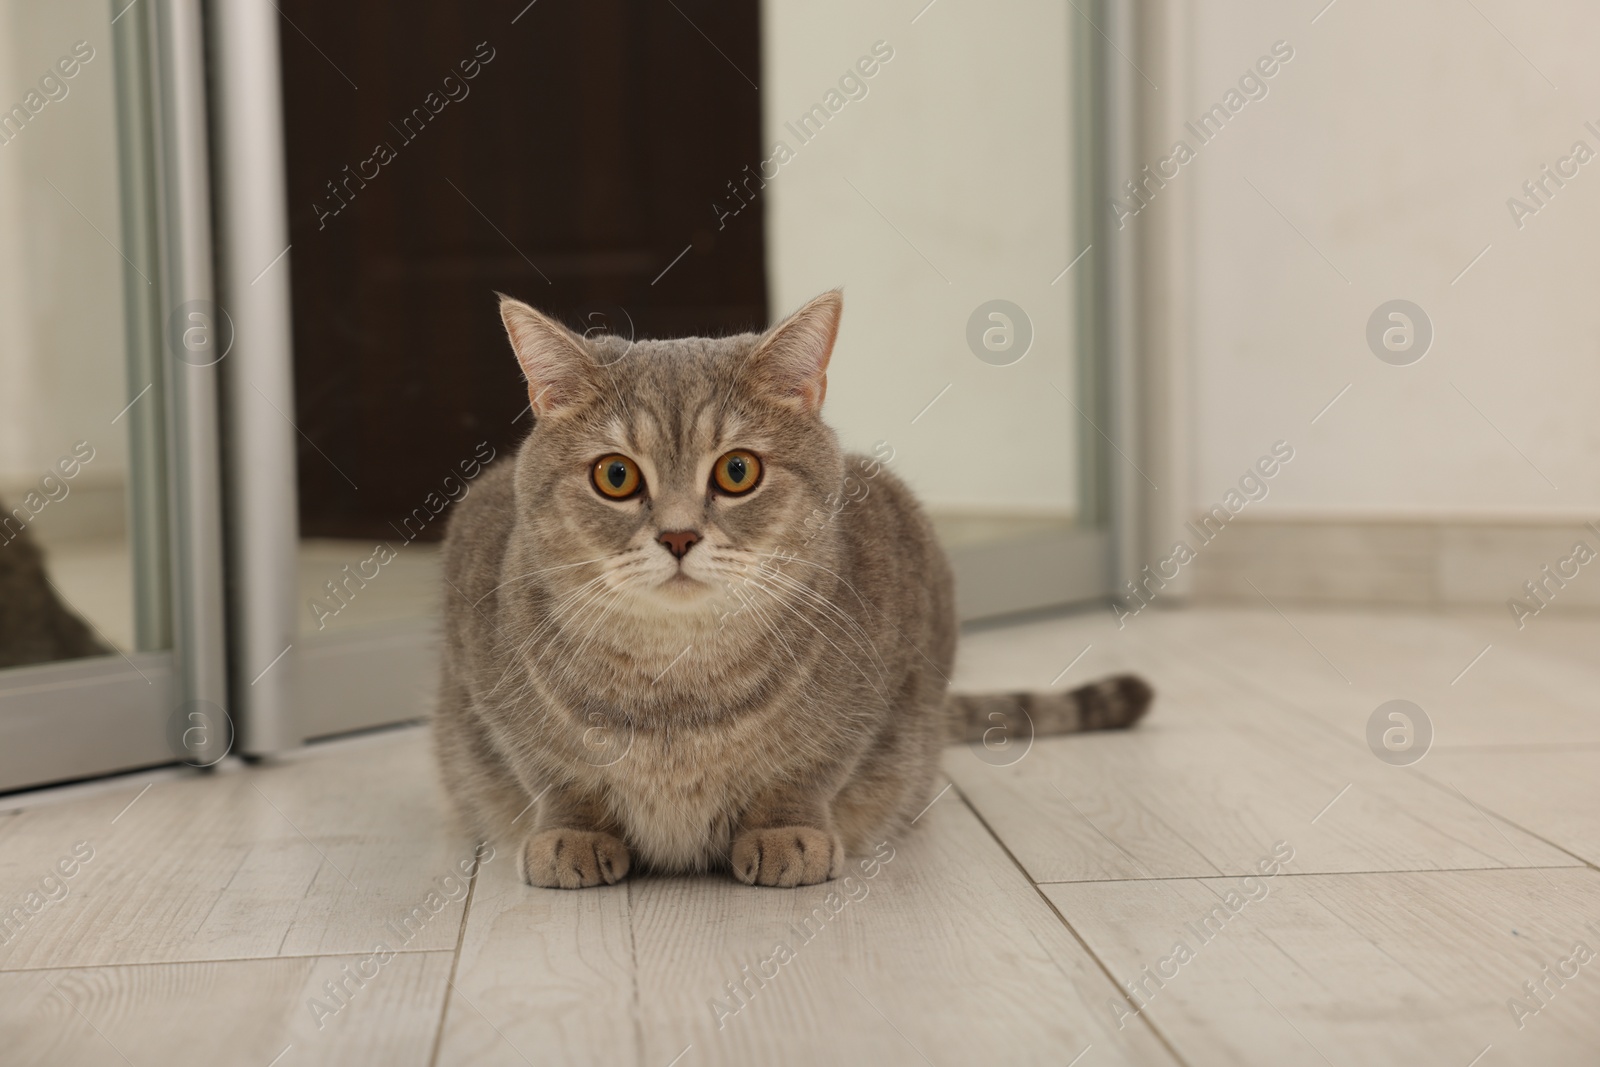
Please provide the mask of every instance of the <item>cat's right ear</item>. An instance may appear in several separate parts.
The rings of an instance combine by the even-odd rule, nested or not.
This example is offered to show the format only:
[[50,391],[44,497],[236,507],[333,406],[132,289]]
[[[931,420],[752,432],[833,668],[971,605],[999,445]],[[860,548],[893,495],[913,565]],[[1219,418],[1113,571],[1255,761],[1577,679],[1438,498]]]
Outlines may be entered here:
[[591,394],[593,362],[581,338],[558,322],[522,302],[503,294],[499,294],[499,310],[512,347],[527,381],[531,408],[536,418],[548,416],[579,403]]

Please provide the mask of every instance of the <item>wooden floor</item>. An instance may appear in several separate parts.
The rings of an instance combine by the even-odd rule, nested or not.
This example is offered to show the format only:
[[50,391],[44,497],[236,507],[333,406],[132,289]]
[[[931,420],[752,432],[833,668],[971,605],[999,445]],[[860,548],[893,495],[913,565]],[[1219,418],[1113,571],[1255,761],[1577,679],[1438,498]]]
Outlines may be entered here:
[[[1600,1064],[1600,948],[1600,621],[1542,616],[1519,633],[1504,616],[1150,609],[1119,631],[1107,613],[1055,619],[969,635],[957,681],[962,688],[1067,686],[1113,669],[1141,670],[1159,690],[1153,716],[1136,732],[948,752],[949,788],[868,877],[795,891],[741,887],[727,878],[644,878],[578,893],[524,888],[505,849],[464,880],[452,877],[473,850],[445,821],[422,730],[408,729],[315,747],[274,765],[149,775],[8,800],[0,809],[0,912],[23,906],[27,921],[0,945],[0,1063],[61,1065],[546,1064],[997,1064],[1438,1065],[1444,1067]],[[1365,738],[1372,711],[1394,697],[1416,702],[1433,723],[1432,751],[1412,767],[1380,761]]]

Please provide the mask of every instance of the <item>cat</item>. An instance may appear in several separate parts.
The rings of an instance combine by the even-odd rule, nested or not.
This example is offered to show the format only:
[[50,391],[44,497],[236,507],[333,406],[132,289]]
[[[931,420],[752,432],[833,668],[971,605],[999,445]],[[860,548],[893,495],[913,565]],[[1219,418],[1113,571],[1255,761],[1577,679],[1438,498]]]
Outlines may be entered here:
[[86,622],[65,605],[48,579],[43,553],[26,526],[19,527],[1,502],[0,517],[8,521],[0,526],[0,668],[111,654],[113,650],[98,640]]
[[582,337],[518,300],[501,296],[500,315],[526,380],[534,425],[513,460],[490,467],[452,515],[444,544],[445,637],[434,743],[443,781],[470,834],[518,846],[522,878],[533,886],[575,888],[616,883],[634,867],[686,873],[724,867],[743,883],[789,888],[840,876],[846,860],[905,828],[934,797],[941,751],[950,741],[1128,727],[1143,715],[1153,691],[1137,676],[1117,676],[1061,694],[955,695],[946,692],[957,639],[951,570],[925,515],[904,483],[871,457],[845,454],[820,413],[843,301],[838,290],[822,294],[764,334],[633,342],[614,336]]

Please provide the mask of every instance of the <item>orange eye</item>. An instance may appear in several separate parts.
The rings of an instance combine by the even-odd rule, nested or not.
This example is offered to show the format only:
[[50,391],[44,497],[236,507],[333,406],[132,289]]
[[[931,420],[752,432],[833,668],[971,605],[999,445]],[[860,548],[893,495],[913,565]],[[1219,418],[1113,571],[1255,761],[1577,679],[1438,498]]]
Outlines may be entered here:
[[606,497],[621,500],[635,495],[642,486],[642,478],[635,462],[621,454],[609,454],[598,459],[593,468],[592,479],[596,488]]
[[754,488],[761,479],[762,467],[759,458],[749,451],[735,449],[718,459],[713,470],[713,480],[717,488],[723,492],[732,495],[744,494]]

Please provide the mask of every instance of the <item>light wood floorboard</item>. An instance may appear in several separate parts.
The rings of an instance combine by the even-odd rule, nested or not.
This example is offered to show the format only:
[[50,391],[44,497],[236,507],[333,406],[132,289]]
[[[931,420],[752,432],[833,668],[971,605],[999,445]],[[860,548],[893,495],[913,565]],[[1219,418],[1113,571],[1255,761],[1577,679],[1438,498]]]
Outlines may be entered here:
[[[420,732],[333,756],[314,749],[278,765],[228,770],[159,781],[146,791],[140,779],[79,801],[29,808],[0,823],[0,882],[18,897],[39,886],[76,847],[93,854],[56,892],[66,896],[30,917],[19,935],[0,945],[0,969],[171,962],[369,951],[379,940],[397,940],[384,926],[413,912],[473,850],[451,831],[442,810],[426,745]],[[458,890],[441,892],[443,909],[410,926],[416,934],[404,948],[454,950],[465,887]]]
[[[0,1062],[80,1067],[183,1064],[308,1065],[419,1067],[428,1064],[451,960],[450,952],[399,953],[380,967],[363,956],[134,965],[0,973]],[[326,982],[346,982],[347,995],[343,1002],[326,993]],[[347,978],[347,966],[375,976],[363,983]],[[328,1010],[312,1010],[313,999]]]
[[[1142,670],[1158,690],[1156,710],[1137,732],[1039,740],[1012,764],[996,766],[1006,756],[977,747],[951,749],[945,767],[1036,880],[1041,882],[1246,874],[1275,840],[1288,840],[1301,848],[1303,871],[1347,872],[1574,865],[1581,861],[1495,817],[1409,768],[1390,766],[1375,758],[1360,735],[1347,736],[1226,675],[1176,640]],[[1042,625],[1032,637],[1042,645],[1054,639]]]
[[633,883],[580,891],[531,892],[519,879],[516,856],[507,850],[483,865],[478,872],[446,1016],[439,1060],[443,1064],[604,1063],[631,1064],[640,1062],[634,1017],[634,952],[628,902]]
[[[1525,1064],[1546,1067],[1587,1067],[1600,1060],[1600,958],[1559,987],[1537,1013],[1515,1017],[1506,1004],[1513,997],[1537,1007],[1521,986],[1572,955],[1577,940],[1600,946],[1600,873],[1586,868],[1551,871],[1520,870],[1279,877],[1252,883],[1258,897],[1233,914],[1224,901],[1229,889],[1246,896],[1239,879],[1061,884],[1045,890],[1121,981],[1143,985],[1136,1003],[1189,1062],[1272,1067],[1383,1064],[1466,1065],[1491,1045],[1481,1065]],[[1107,1004],[1107,1015],[1124,1018],[1122,1006]],[[1191,956],[1185,963],[1175,951],[1181,941]]]
[[[924,1057],[942,1063],[1062,1064],[1092,1045],[1096,1064],[1149,1064],[1174,1062],[1144,1027],[1116,1031],[1097,1009],[1109,986],[1099,967],[1061,925],[1047,904],[952,789],[901,839],[888,842],[890,862],[850,873],[851,881],[779,894],[688,879],[639,883],[634,901],[645,1064],[663,1062],[692,1042],[699,1063],[917,1063]],[[773,956],[779,942],[793,949],[796,957],[741,1007],[726,990]],[[720,914],[720,923],[686,924],[683,917]]]
[[1098,1011],[1098,999],[1112,989],[1105,976],[953,791],[934,806],[906,839],[887,843],[886,862],[853,865],[849,880],[782,893],[732,884],[725,878],[649,878],[594,893],[529,894],[509,865],[486,868],[474,897],[440,1064],[510,1064],[541,1049],[558,1062],[667,1062],[720,1063],[920,1062],[922,1053],[958,1062],[1063,1063],[1092,1043],[1100,1063],[1165,1064],[1174,1062],[1144,1026],[1118,1032]]

